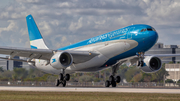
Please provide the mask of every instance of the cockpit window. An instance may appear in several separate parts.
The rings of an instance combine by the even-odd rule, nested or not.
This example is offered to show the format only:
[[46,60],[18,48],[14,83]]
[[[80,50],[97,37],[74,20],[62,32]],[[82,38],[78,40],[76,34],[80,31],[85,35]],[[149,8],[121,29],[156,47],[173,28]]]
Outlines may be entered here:
[[156,31],[153,27],[152,30],[156,32]]
[[153,31],[152,28],[147,28],[147,31]]
[[144,29],[143,29],[139,32],[151,31],[157,31],[153,28],[146,28]]

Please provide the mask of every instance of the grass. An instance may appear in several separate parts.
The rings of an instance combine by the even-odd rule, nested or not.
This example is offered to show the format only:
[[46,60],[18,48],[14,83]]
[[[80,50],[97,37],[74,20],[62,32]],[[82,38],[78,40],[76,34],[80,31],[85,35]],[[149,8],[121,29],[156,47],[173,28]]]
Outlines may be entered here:
[[93,92],[26,92],[8,91],[0,91],[0,101],[180,101],[180,94],[164,94],[140,93],[111,93]]

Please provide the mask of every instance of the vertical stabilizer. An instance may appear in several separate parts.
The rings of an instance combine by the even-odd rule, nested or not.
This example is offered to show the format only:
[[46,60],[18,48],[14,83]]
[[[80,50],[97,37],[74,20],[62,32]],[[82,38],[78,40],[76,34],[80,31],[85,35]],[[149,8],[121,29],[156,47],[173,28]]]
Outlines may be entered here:
[[28,30],[30,42],[30,45],[32,49],[48,49],[48,48],[45,43],[37,26],[32,16],[33,15],[28,15],[26,18]]

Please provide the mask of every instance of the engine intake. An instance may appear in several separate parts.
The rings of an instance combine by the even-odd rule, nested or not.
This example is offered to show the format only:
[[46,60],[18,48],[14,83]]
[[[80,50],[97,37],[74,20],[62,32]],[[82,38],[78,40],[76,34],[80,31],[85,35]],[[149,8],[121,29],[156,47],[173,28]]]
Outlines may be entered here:
[[162,65],[161,59],[157,58],[159,57],[148,56],[146,58],[145,56],[144,62],[144,66],[142,67],[141,68],[142,71],[148,73],[156,72],[161,69],[161,65]]
[[55,54],[51,57],[50,64],[51,66],[57,69],[65,69],[72,64],[73,60],[72,55],[70,53],[66,52],[59,52]]

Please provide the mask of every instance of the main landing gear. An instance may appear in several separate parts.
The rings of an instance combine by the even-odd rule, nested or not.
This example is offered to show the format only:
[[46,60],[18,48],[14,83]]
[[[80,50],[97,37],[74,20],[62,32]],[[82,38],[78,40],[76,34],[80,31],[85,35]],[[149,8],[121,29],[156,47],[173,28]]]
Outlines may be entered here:
[[[59,79],[56,79],[55,85],[58,86],[59,86],[61,83],[64,88],[66,85],[66,81],[69,81],[70,80],[70,76],[71,75],[67,74],[64,76],[63,77],[64,72],[59,74]],[[64,70],[63,69],[63,71],[64,71]]]
[[124,62],[121,62],[113,66],[112,67],[112,74],[109,78],[109,80],[106,80],[105,85],[105,87],[110,87],[108,86],[112,85],[112,87],[116,87],[117,83],[120,83],[121,79],[121,78],[122,77],[118,76],[115,77],[116,74],[119,69],[119,66]]
[[110,87],[108,86],[112,85],[112,87],[116,87],[116,85],[118,82],[119,84],[121,80],[120,76],[116,76],[116,77],[115,79],[113,75],[112,74],[109,78],[109,80],[106,80],[105,85],[105,87]]

